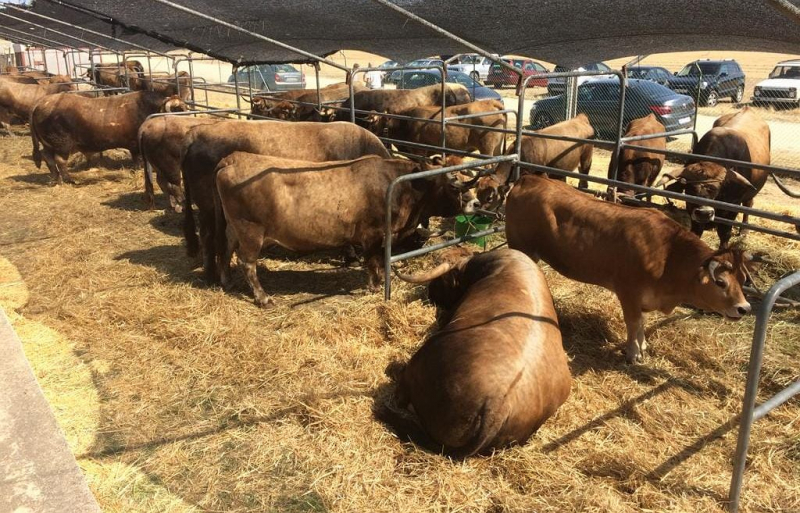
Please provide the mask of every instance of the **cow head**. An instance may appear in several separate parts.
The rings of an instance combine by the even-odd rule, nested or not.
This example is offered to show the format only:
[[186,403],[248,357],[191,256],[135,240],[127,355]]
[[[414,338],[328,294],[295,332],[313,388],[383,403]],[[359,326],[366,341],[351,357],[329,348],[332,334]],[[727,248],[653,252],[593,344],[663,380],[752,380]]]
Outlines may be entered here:
[[455,306],[458,302],[469,284],[463,280],[463,270],[473,255],[472,251],[466,248],[457,246],[444,251],[441,255],[439,264],[431,270],[413,275],[409,275],[399,271],[395,271],[396,275],[402,280],[410,283],[419,284],[429,283],[429,298],[437,307],[448,310]]
[[312,115],[311,120],[317,122],[331,122],[335,121],[338,111],[335,107],[327,107],[323,106],[322,108],[314,108]]
[[[449,217],[462,213],[471,214],[478,208],[478,202],[471,190],[474,180],[466,182],[459,179],[459,174],[453,172],[433,176],[427,179],[411,181],[412,187],[426,195],[424,217],[436,216]],[[441,156],[434,156],[428,161],[423,162],[414,172],[424,171],[442,168],[445,163]]]
[[[658,187],[668,184],[666,189],[670,191],[713,200],[718,197],[723,187],[729,187],[733,186],[740,190],[752,191],[756,189],[746,178],[732,168],[727,168],[715,163],[704,161],[685,166],[683,170],[675,174],[665,173],[654,186]],[[698,205],[687,204],[687,210],[691,216]]]
[[276,119],[285,120],[292,120],[296,118],[297,112],[297,105],[287,101],[280,101],[265,112],[265,115]]
[[372,133],[381,136],[389,135],[388,134],[389,129],[394,126],[393,119],[382,115],[382,114],[372,110],[368,115],[362,118],[363,126]]
[[497,211],[502,205],[510,189],[509,178],[512,167],[512,163],[503,162],[498,165],[494,173],[483,177],[478,180],[476,188],[476,195],[482,209]]
[[164,112],[168,113],[173,112],[185,112],[189,110],[187,105],[180,97],[176,96],[171,96],[166,98],[162,104],[159,112]]
[[739,249],[725,249],[715,253],[705,261],[697,272],[693,305],[702,309],[719,313],[728,319],[737,320],[746,314],[750,312],[751,308],[744,295],[742,288],[749,276],[749,267],[753,262],[753,256]]

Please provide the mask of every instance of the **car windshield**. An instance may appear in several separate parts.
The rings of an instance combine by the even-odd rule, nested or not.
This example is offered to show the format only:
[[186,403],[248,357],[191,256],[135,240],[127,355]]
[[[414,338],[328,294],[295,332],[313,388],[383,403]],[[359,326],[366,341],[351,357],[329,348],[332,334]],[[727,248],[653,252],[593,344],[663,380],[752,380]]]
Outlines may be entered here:
[[482,57],[478,55],[465,55],[461,57],[460,58],[460,63],[463,64],[477,64],[481,62]]
[[273,66],[276,73],[297,73],[298,71],[297,69],[290,65],[286,64],[278,64]]
[[[437,83],[441,83],[441,76],[438,70],[429,72],[407,72],[404,78],[403,87],[409,89],[431,85]],[[464,73],[456,71],[448,70],[447,79],[447,83],[455,83],[463,85],[468,88],[474,88],[483,87]]]
[[778,66],[770,73],[769,78],[779,78],[796,79],[800,79],[800,66]]
[[720,68],[720,64],[706,63],[689,63],[676,75],[680,77],[689,76],[699,76],[702,70],[702,75],[707,76],[717,74]]
[[[457,83],[466,86],[467,88],[482,87],[471,78],[466,74],[459,72],[448,72],[447,79],[447,83]],[[437,73],[436,76],[437,82],[439,81],[439,77]]]
[[646,78],[650,70],[646,68],[632,68],[634,69],[628,69],[627,77],[632,78],[641,79]]
[[394,61],[387,61],[378,66],[381,68],[391,68],[396,66],[398,64]]

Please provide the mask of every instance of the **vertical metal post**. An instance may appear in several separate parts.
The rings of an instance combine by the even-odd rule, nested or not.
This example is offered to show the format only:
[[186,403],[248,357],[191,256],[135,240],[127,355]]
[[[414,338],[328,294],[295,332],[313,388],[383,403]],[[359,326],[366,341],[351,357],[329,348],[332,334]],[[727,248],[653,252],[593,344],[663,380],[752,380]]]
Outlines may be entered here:
[[795,272],[776,283],[765,295],[758,310],[751,351],[739,430],[729,497],[728,510],[732,513],[736,513],[738,509],[749,441],[752,425],[756,419],[754,413],[759,380],[768,323],[773,307],[779,295],[784,291],[800,283],[800,272]]
[[565,114],[565,120],[569,120],[573,118],[577,115],[577,94],[578,90],[577,83],[577,77],[572,76],[565,79]]
[[695,65],[699,72],[699,77],[696,90],[695,105],[695,111],[694,116],[693,129],[696,133],[696,127],[699,110],[700,103],[701,87],[703,79],[703,74],[702,69],[695,60]]
[[64,74],[68,76],[72,79],[74,80],[76,79],[70,72],[69,64],[68,60],[67,53],[66,51],[62,50],[62,57],[64,62],[65,68],[65,70]]
[[49,73],[49,67],[48,67],[46,51],[44,47],[41,47],[41,51],[45,73]]
[[[618,115],[616,136],[614,149],[611,158],[612,180],[617,180],[618,168],[617,164],[619,159],[621,140],[623,136],[624,124],[624,113],[626,96],[627,82],[627,71],[623,65],[621,73],[618,77],[620,81],[620,90],[618,108]],[[617,187],[613,187],[614,195]]]
[[355,95],[354,88],[354,81],[357,70],[348,71],[349,75],[349,88],[350,110],[350,119],[351,123],[355,123],[355,108],[354,93]]
[[440,120],[441,128],[441,136],[440,141],[442,149],[442,159],[446,160],[446,153],[445,149],[446,145],[446,116],[445,116],[447,89],[446,82],[447,78],[446,71],[446,65],[442,63],[441,70],[442,87],[441,106],[441,116]]
[[[524,117],[525,97],[528,84],[533,75],[531,75],[526,78],[521,77],[522,83],[521,90],[518,99],[518,104],[516,124],[516,136],[514,152],[519,156],[521,155],[522,135]],[[519,165],[515,164],[513,168],[513,180],[515,181],[519,179],[520,173]]]
[[241,120],[241,104],[240,91],[238,79],[238,65],[234,65],[232,68],[232,72],[234,77],[234,83],[236,100],[237,110],[237,117]]
[[318,61],[313,64],[315,71],[315,75],[317,95],[317,107],[320,111],[322,107],[321,101],[320,82],[320,65]]
[[[190,54],[188,59],[189,71],[189,77],[190,97],[192,102],[195,103],[196,101],[194,87],[194,77],[193,62]],[[180,83],[178,87],[179,95],[180,93]],[[178,74],[176,69],[175,76],[179,75]],[[205,103],[208,104],[208,102]]]

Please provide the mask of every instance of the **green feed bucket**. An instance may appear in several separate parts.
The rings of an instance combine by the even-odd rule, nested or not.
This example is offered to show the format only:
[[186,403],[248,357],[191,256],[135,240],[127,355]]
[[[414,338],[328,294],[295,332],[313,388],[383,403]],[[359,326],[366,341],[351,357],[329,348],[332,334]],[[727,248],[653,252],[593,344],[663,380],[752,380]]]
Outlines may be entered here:
[[[455,233],[456,237],[459,237],[470,234],[475,233],[489,229],[492,223],[492,218],[478,215],[460,215],[455,218]],[[468,242],[475,244],[485,249],[486,245],[486,237],[483,236],[478,238],[469,240]]]

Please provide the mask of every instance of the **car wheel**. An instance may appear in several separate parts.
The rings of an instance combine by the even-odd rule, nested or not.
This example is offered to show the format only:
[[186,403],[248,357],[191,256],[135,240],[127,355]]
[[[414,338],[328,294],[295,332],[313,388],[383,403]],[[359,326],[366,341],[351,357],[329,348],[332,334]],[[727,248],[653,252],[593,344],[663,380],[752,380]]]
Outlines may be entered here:
[[738,86],[736,91],[734,95],[731,98],[733,102],[737,103],[737,104],[742,102],[744,95],[744,86]]
[[480,83],[480,74],[476,71],[474,71],[469,74],[469,75],[474,81]]
[[718,102],[718,94],[716,91],[712,90],[707,94],[707,96],[704,102],[705,106],[712,107],[716,106]]
[[499,89],[503,86],[499,83],[495,83],[491,86],[495,89]]
[[533,120],[531,124],[533,130],[540,130],[556,123],[550,114],[544,112],[540,112],[535,115]]

